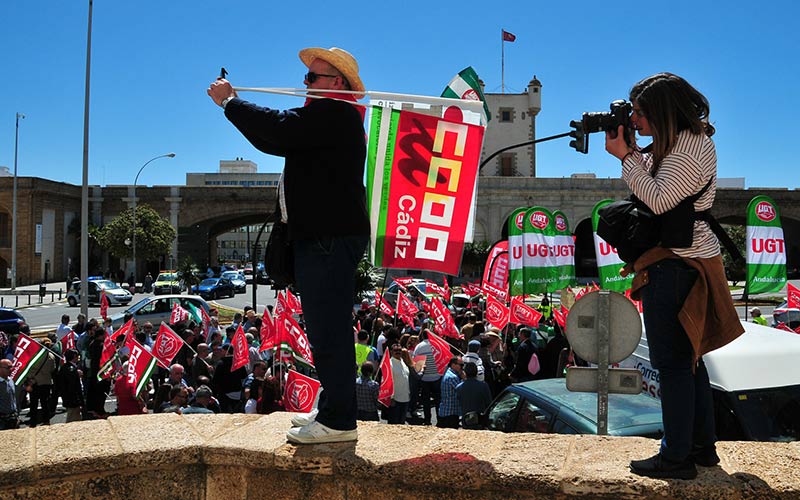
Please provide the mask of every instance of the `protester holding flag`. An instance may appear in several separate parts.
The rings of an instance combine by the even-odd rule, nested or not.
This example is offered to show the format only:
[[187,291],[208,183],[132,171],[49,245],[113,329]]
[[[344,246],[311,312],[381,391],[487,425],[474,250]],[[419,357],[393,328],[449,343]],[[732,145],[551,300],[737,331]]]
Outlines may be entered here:
[[[660,373],[664,434],[659,453],[648,459],[631,461],[630,468],[635,474],[660,478],[693,479],[697,474],[695,464],[711,466],[719,462],[716,452],[712,395],[702,355],[731,341],[743,332],[730,296],[720,254],[719,242],[707,223],[693,215],[710,209],[715,197],[717,169],[715,147],[710,138],[715,130],[709,122],[709,103],[705,97],[681,77],[670,73],[659,73],[636,83],[629,94],[632,103],[631,126],[642,136],[653,136],[653,144],[642,150],[637,146],[633,134],[621,125],[615,133],[606,133],[606,150],[622,161],[622,177],[635,195],[660,217],[662,239],[686,233],[686,240],[648,250],[634,264],[633,290],[641,293],[651,363]],[[689,206],[680,203],[704,189],[703,193]]]
[[391,365],[393,386],[393,391],[390,406],[386,411],[387,420],[389,424],[401,424],[405,423],[411,394],[410,387],[410,375],[413,368],[413,364],[408,350],[404,349],[398,342],[391,346],[391,357],[390,361]]
[[[256,148],[268,154],[285,157],[285,165],[279,188],[281,221],[288,224],[288,235],[292,242],[296,285],[302,294],[304,318],[313,351],[314,362],[323,390],[315,418],[300,428],[290,430],[286,439],[296,443],[317,443],[356,440],[355,361],[350,320],[355,286],[355,270],[366,249],[370,231],[364,183],[366,142],[362,110],[354,104],[364,90],[355,58],[347,51],[335,48],[310,48],[302,50],[298,56],[308,68],[304,81],[310,97],[304,107],[281,111],[258,106],[240,99],[227,80],[221,79],[211,84],[208,93],[216,103],[225,109],[225,115]],[[327,90],[355,93],[332,93]]]
[[17,389],[11,374],[13,364],[11,360],[4,358],[0,360],[0,430],[15,429],[19,427],[19,420],[16,393]]
[[65,350],[64,360],[66,360],[59,370],[57,378],[57,383],[61,397],[63,406],[66,411],[66,423],[81,420],[81,413],[85,405],[84,398],[83,385],[81,379],[82,374],[78,366],[80,357],[79,353],[75,348]]
[[423,369],[418,370],[421,380],[423,411],[424,418],[423,425],[431,425],[431,406],[438,412],[441,389],[441,374],[438,368],[430,338],[432,334],[429,329],[423,329],[420,333],[419,337],[420,341],[413,351],[413,358],[415,361],[420,358],[424,359]]

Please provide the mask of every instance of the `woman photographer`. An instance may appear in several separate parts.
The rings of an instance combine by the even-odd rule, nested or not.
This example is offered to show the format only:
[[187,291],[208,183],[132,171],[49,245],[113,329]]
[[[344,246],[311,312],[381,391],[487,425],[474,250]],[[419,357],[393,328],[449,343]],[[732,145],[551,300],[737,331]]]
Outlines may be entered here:
[[[742,331],[727,288],[718,240],[706,222],[694,218],[694,213],[710,209],[715,197],[717,169],[715,147],[711,139],[715,129],[709,122],[709,104],[706,98],[681,77],[668,73],[660,73],[644,79],[633,86],[630,95],[633,111],[630,118],[631,131],[619,126],[617,135],[606,133],[606,150],[622,162],[622,176],[633,193],[662,219],[662,233],[669,215],[677,213],[679,202],[701,193],[692,206],[689,200],[687,215],[679,217],[678,228],[684,229],[688,243],[680,248],[656,247],[645,252],[633,265],[636,275],[633,288],[640,293],[643,302],[645,327],[652,365],[659,370],[664,431],[659,453],[648,459],[631,461],[631,472],[650,477],[692,479],[698,474],[695,465],[712,466],[719,462],[715,447],[713,401],[707,372],[701,356],[735,338]],[[641,136],[652,136],[652,145],[641,150],[635,143],[634,130]],[[729,331],[716,333],[718,315]]]

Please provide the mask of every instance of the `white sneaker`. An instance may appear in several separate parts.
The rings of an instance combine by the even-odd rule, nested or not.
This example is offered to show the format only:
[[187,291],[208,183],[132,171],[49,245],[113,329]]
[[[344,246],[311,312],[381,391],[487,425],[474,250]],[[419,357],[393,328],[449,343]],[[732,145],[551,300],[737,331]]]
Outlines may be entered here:
[[330,428],[316,421],[314,421],[304,426],[292,428],[287,433],[287,440],[292,443],[303,444],[313,444],[339,442],[356,441],[358,437],[357,433],[357,429],[349,430],[338,430]]
[[318,409],[315,409],[308,413],[297,413],[291,420],[292,427],[302,427],[311,423],[315,421],[318,414]]

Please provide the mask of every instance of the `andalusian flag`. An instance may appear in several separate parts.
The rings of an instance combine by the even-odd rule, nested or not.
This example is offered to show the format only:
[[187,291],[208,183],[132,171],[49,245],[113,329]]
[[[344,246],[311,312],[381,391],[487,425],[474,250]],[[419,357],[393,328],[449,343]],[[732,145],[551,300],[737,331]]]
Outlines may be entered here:
[[556,262],[552,250],[555,240],[555,227],[552,213],[544,207],[537,206],[528,209],[525,213],[523,231],[524,250],[522,255],[525,279],[524,294],[535,294],[544,293],[556,290],[555,286]]
[[786,252],[784,236],[780,221],[780,215],[777,207],[771,198],[761,195],[753,198],[748,205],[746,238],[747,248],[747,293],[751,294],[778,291],[782,289],[787,280],[786,265]]
[[491,118],[491,115],[483,93],[481,87],[479,78],[474,69],[470,66],[458,73],[450,82],[443,92],[442,97],[457,99],[480,101],[483,103],[483,123],[487,125]]
[[[458,276],[464,243],[472,241],[476,206],[478,170],[485,127],[457,120],[408,111],[375,106],[370,116],[367,167],[367,196],[372,232],[370,251],[373,264],[378,267],[426,270]],[[454,100],[442,98],[442,105],[451,104]]]
[[594,245],[601,288],[622,293],[631,288],[633,277],[633,273],[625,277],[620,276],[620,271],[625,264],[619,257],[616,249],[597,234],[599,218],[599,210],[614,200],[606,199],[597,203],[594,208],[592,214],[592,224],[594,240]]
[[524,241],[524,219],[527,208],[518,208],[512,212],[508,219],[508,250],[510,258],[508,264],[508,282],[511,297],[525,295],[525,272],[523,259],[523,255],[525,246]]

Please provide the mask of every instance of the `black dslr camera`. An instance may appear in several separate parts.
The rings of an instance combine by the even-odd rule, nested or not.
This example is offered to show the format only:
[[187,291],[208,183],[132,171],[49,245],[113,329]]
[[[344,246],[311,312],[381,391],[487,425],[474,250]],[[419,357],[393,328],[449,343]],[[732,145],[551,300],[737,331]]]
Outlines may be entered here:
[[[581,121],[571,121],[570,126],[574,129],[569,135],[576,139],[570,142],[570,146],[574,148],[579,152],[584,153],[588,153],[588,134],[604,131],[616,136],[617,130],[620,125],[629,128],[630,116],[632,110],[632,106],[630,102],[623,100],[615,100],[610,105],[610,112],[587,112],[583,113]],[[626,133],[625,137],[626,143],[629,143],[629,137]]]

